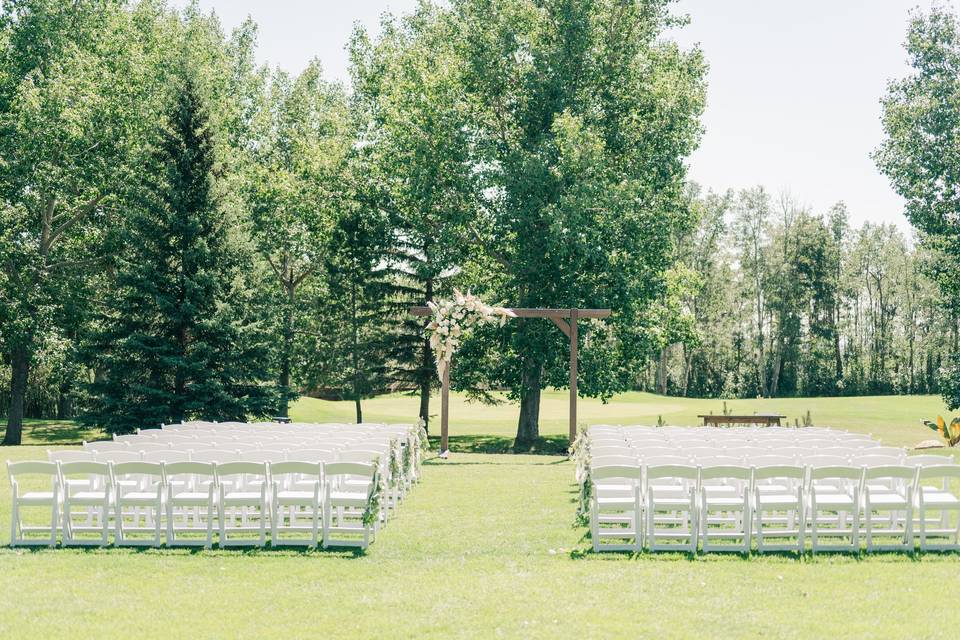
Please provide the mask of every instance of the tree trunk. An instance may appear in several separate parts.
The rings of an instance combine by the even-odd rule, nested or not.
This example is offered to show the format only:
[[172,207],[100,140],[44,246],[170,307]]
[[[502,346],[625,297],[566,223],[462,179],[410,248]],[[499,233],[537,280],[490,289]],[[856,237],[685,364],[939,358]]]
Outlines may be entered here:
[[356,417],[356,423],[359,424],[363,422],[362,413],[361,403],[361,399],[357,394],[354,398]]
[[296,292],[294,283],[287,283],[287,289],[288,303],[285,312],[284,321],[283,350],[279,383],[282,395],[279,415],[285,417],[289,416],[289,403],[291,376],[291,367],[294,333],[294,307],[296,300]]
[[541,389],[542,363],[526,360],[523,369],[519,419],[515,447],[519,449],[530,446],[539,436],[539,416]]
[[667,369],[668,353],[669,347],[665,347],[660,352],[657,365],[656,374],[656,392],[660,395],[666,395],[667,391]]
[[[433,356],[429,339],[425,333],[422,342],[420,382],[420,400],[419,417],[424,420],[426,430],[429,435],[429,409],[430,403],[431,381],[433,374]],[[425,303],[433,301],[433,280],[429,277],[425,282]]]
[[71,386],[69,382],[65,382],[60,386],[57,405],[57,420],[65,420],[73,417],[73,397],[71,394]]
[[22,428],[24,413],[25,394],[29,372],[30,356],[29,350],[24,347],[19,347],[14,349],[11,355],[11,398],[5,435],[2,445],[20,445],[22,440]]

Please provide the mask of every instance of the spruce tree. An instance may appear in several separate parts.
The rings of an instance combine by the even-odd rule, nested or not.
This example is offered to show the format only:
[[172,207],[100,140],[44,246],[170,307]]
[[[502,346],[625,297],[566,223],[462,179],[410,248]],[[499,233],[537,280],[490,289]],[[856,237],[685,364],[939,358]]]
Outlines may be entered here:
[[263,382],[272,378],[267,340],[259,324],[250,320],[249,298],[255,295],[246,284],[249,254],[234,236],[236,227],[217,193],[218,168],[214,132],[195,83],[189,79],[183,81],[167,121],[141,174],[143,182],[128,214],[124,245],[115,257],[115,288],[92,348],[98,375],[90,387],[91,412],[85,418],[116,434],[186,419],[241,420],[276,410],[276,388]]

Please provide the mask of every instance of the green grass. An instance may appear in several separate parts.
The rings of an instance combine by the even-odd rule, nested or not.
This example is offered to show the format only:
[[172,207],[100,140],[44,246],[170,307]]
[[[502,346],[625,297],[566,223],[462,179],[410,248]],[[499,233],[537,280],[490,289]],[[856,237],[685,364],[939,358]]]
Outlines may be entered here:
[[[428,460],[422,481],[365,555],[334,551],[56,550],[9,550],[9,484],[0,484],[0,638],[50,638],[67,628],[78,637],[211,637],[440,638],[463,637],[551,638],[564,637],[753,638],[955,637],[960,615],[948,596],[960,577],[960,554],[793,557],[787,554],[760,557],[592,554],[585,528],[574,526],[575,494],[571,463],[558,456],[457,454],[447,461]],[[728,402],[735,411],[779,410],[794,416],[810,409],[816,422],[877,434],[888,444],[910,444],[934,435],[917,425],[920,418],[943,410],[938,399],[930,397]],[[584,422],[649,422],[661,413],[669,422],[691,422],[685,417],[722,408],[721,402],[680,400],[630,393],[607,406],[585,401],[580,405]],[[464,447],[481,450],[513,435],[515,408],[467,405],[457,396],[452,411],[453,432]],[[366,419],[409,421],[416,411],[416,400],[392,395],[365,403]],[[349,420],[350,404],[301,400],[293,415],[300,420]],[[565,395],[549,393],[544,403],[545,432],[564,433]],[[0,459],[44,458],[44,447],[0,448]]]
[[[937,435],[921,426],[921,418],[933,419],[937,414],[948,415],[941,397],[916,395],[825,398],[793,398],[726,401],[727,408],[736,413],[779,413],[787,415],[791,424],[809,411],[815,424],[874,434],[890,444],[908,446]],[[610,423],[615,424],[654,424],[660,415],[668,424],[681,425],[701,424],[698,414],[722,413],[725,401],[666,397],[647,393],[633,392],[615,396],[607,405],[592,399],[580,399],[577,420],[582,424]],[[493,406],[467,401],[463,394],[451,394],[450,431],[452,436],[477,435],[512,439],[516,432],[518,407],[510,402]],[[409,422],[418,414],[419,397],[395,394],[363,401],[363,416],[366,421]],[[334,402],[302,397],[292,408],[291,414],[294,420],[320,422],[355,421],[353,402]],[[541,435],[566,435],[568,428],[568,392],[548,390],[543,393],[540,418]],[[439,414],[439,397],[431,401],[431,413]],[[434,418],[431,433],[439,433],[439,419]]]

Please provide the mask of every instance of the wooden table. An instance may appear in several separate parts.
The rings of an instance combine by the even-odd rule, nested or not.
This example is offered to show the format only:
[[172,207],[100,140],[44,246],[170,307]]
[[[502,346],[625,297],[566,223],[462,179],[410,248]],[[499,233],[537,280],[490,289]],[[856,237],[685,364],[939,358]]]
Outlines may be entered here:
[[776,414],[731,415],[710,415],[698,415],[698,417],[703,419],[703,426],[710,426],[752,424],[766,426],[781,426],[781,419],[785,419],[787,416]]

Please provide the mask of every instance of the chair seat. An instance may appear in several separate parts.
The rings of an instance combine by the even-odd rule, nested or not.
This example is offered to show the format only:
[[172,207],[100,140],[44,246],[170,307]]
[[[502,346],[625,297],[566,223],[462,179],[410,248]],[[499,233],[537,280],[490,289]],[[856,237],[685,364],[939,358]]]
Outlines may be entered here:
[[841,507],[854,506],[853,497],[845,493],[831,492],[822,493],[819,489],[815,489],[815,499],[818,507]]
[[651,501],[654,508],[661,507],[672,507],[689,508],[690,504],[690,498],[688,497],[654,496]]
[[71,504],[82,505],[93,505],[102,504],[106,498],[106,492],[102,491],[78,491],[69,496],[69,501]]
[[277,503],[282,504],[312,504],[315,498],[315,494],[312,490],[308,491],[294,490],[287,490],[278,492],[277,497]]
[[118,497],[118,501],[123,504],[149,504],[154,503],[158,500],[158,496],[156,492],[143,491],[145,492],[128,492],[124,493]]
[[598,508],[602,510],[632,510],[636,507],[632,496],[608,497],[597,496],[597,502]]
[[769,493],[767,494],[760,494],[757,499],[758,507],[771,508],[769,509],[780,508],[797,508],[798,501],[796,496],[788,493]]
[[203,506],[208,504],[209,500],[209,494],[205,492],[182,492],[173,495],[170,500],[171,504],[179,506]]
[[935,506],[960,506],[960,499],[951,493],[942,491],[923,491],[922,504],[925,506],[937,505]]
[[224,505],[240,505],[259,504],[261,500],[261,492],[233,491],[225,494],[223,498]]
[[907,508],[909,503],[905,496],[893,492],[883,493],[871,492],[868,498],[871,505],[890,507],[894,506],[898,506],[903,508]]
[[367,494],[365,493],[342,491],[335,491],[330,493],[330,501],[332,506],[353,506],[362,507],[367,505]]
[[53,498],[53,492],[27,492],[18,497],[18,501],[20,504],[29,505],[33,504],[35,505],[52,504]]
[[788,486],[781,484],[757,484],[757,490],[762,494],[784,494],[788,492]]
[[713,507],[742,507],[744,504],[744,500],[742,496],[729,496],[725,495],[717,496],[711,496],[708,494],[705,499],[704,503],[708,508]]

